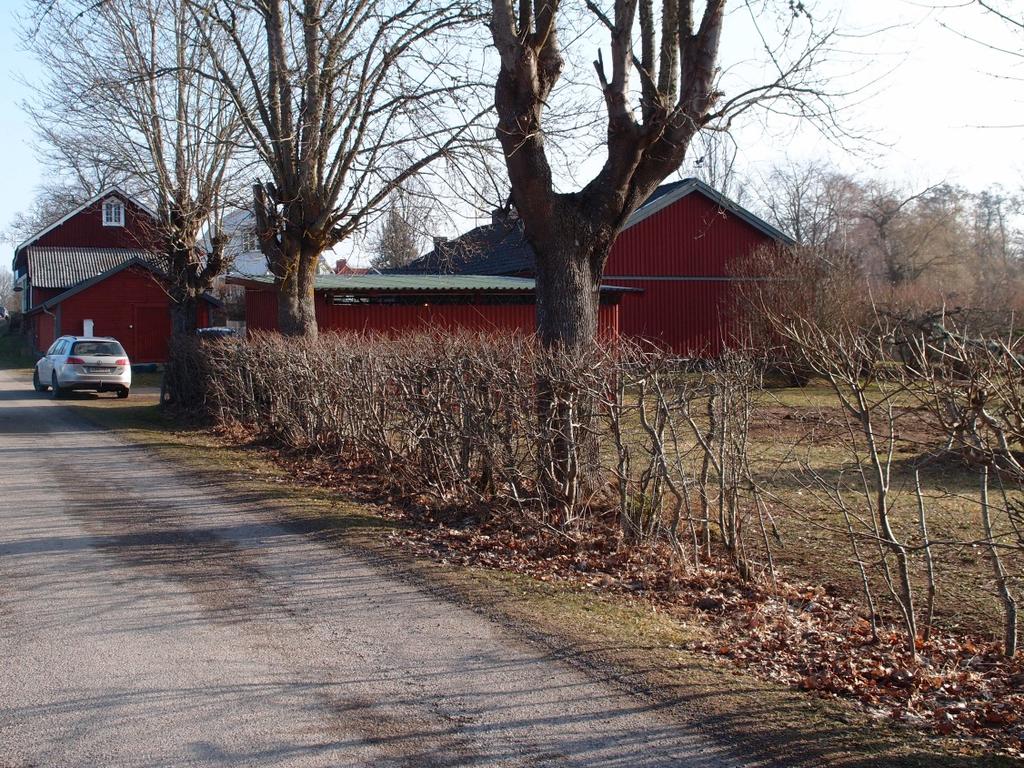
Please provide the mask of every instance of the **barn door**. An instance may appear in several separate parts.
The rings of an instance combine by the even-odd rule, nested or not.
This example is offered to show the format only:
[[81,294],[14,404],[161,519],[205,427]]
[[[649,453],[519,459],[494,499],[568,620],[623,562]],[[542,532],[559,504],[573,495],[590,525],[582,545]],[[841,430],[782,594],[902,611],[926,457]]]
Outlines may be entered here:
[[167,305],[134,305],[133,349],[128,351],[133,363],[161,363],[166,361],[169,337],[171,332],[171,323]]

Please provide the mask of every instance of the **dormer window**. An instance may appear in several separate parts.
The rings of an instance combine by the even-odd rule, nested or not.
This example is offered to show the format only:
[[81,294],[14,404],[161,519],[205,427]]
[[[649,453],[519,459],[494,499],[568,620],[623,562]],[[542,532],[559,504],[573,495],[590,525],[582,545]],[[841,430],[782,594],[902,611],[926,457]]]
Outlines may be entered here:
[[103,216],[103,225],[110,227],[124,227],[124,206],[121,200],[114,198],[110,198],[103,202],[102,208]]
[[241,250],[246,253],[253,252],[258,252],[261,250],[258,236],[254,228],[248,228],[241,231]]

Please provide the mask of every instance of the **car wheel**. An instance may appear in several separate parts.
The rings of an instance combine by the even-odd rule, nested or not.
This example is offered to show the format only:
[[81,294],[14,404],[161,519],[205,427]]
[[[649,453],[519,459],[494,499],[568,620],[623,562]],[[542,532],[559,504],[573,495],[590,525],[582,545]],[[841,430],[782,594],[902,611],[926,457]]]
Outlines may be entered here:
[[66,390],[63,388],[59,387],[56,372],[53,371],[51,383],[51,395],[53,399],[58,399],[64,397]]
[[33,387],[36,392],[43,392],[47,391],[49,387],[46,385],[42,384],[39,378],[39,374],[38,369],[35,369],[33,373]]
[[129,397],[130,391],[126,386],[122,388],[118,389],[116,394],[119,399],[126,399]]

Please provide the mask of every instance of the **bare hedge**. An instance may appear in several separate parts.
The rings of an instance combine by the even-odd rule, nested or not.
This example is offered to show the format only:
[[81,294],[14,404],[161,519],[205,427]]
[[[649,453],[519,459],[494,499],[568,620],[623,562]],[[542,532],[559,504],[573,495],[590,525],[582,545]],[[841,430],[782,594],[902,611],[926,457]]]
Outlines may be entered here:
[[[325,334],[312,343],[266,335],[243,341],[176,341],[167,375],[178,406],[219,422],[236,424],[289,449],[337,454],[370,468],[405,493],[429,496],[438,505],[481,504],[516,508],[562,530],[585,524],[596,514],[613,521],[626,539],[665,539],[692,564],[710,549],[712,537],[725,543],[745,572],[751,569],[752,546],[741,559],[748,510],[759,540],[766,538],[765,516],[744,498],[751,474],[740,443],[760,374],[749,361],[730,357],[712,370],[696,371],[664,354],[627,345],[593,351],[582,360],[539,350],[532,338],[420,335],[396,338]],[[597,442],[600,484],[589,484],[584,469]],[[538,381],[549,395],[542,408],[538,403]],[[732,485],[733,491],[711,490],[714,483]],[[768,561],[759,554],[756,566],[765,567]]]
[[[807,529],[845,551],[822,551],[861,584],[864,607],[874,630],[877,616],[896,615],[905,628],[908,654],[914,655],[916,638],[930,632],[937,583],[965,547],[982,547],[991,563],[988,578],[971,588],[1000,603],[1006,648],[1011,654],[1016,642],[1016,602],[1024,553],[1021,452],[1024,433],[1021,342],[961,343],[950,333],[937,346],[923,336],[900,355],[893,353],[893,329],[827,329],[804,321],[778,324],[775,333],[831,389],[831,400],[808,418],[806,434],[789,442],[765,440],[774,396],[761,383],[766,359],[734,351],[699,366],[629,344],[594,350],[579,359],[539,349],[532,338],[426,334],[396,338],[326,334],[312,342],[267,335],[244,340],[174,341],[166,379],[179,407],[220,423],[240,425],[256,436],[291,450],[321,454],[366,468],[398,491],[438,506],[510,511],[571,536],[582,530],[624,541],[668,546],[690,573],[725,559],[743,579],[775,580],[775,550],[785,541],[777,517],[798,537]],[[943,455],[961,457],[965,478],[980,471],[977,495],[921,488],[918,472]],[[982,524],[935,536],[928,520],[953,503]],[[835,436],[822,444],[822,428]]]

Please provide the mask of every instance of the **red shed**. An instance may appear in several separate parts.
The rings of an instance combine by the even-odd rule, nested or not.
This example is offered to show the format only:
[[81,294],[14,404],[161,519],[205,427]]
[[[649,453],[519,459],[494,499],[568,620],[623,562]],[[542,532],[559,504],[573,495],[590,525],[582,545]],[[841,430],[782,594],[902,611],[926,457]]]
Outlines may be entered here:
[[[629,220],[614,245],[605,270],[605,282],[643,290],[623,299],[620,310],[621,334],[646,339],[683,355],[715,355],[734,333],[731,320],[738,278],[731,273],[731,265],[764,244],[791,243],[793,239],[697,179],[687,179],[660,186]],[[517,218],[496,211],[490,224],[474,229],[455,240],[436,242],[435,249],[406,268],[410,272],[532,276],[534,272],[534,253]]]
[[[534,283],[532,279],[500,276],[442,275],[357,274],[353,275],[321,275],[316,278],[315,297],[318,325],[321,330],[396,333],[419,330],[441,329],[480,332],[535,332]],[[230,276],[226,282],[246,287],[246,324],[249,331],[277,331],[277,296],[273,278]],[[600,332],[604,338],[616,338],[619,328],[619,306],[621,297],[634,289],[607,286],[602,290],[599,320]]]
[[[15,289],[21,292],[26,331],[37,351],[46,350],[55,338],[63,334],[115,336],[124,345],[134,364],[164,362],[170,333],[170,302],[155,254],[159,246],[154,237],[156,220],[153,212],[120,189],[111,187],[18,245],[14,255]],[[200,303],[198,325],[208,326],[212,307],[219,303],[210,296]]]

